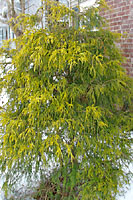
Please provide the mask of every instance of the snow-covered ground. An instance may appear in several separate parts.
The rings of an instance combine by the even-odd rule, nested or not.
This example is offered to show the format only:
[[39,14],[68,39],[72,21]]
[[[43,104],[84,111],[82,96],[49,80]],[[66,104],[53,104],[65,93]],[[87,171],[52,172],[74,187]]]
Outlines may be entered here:
[[117,200],[133,200],[133,181],[132,183],[129,190],[128,191],[125,195],[125,197],[121,197]]

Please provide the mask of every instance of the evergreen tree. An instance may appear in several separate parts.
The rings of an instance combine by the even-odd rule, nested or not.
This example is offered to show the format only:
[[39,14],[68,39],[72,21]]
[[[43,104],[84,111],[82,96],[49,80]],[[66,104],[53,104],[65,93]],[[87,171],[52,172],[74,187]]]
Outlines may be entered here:
[[[51,164],[53,169],[44,181],[43,190],[40,189],[44,199],[55,199],[110,200],[115,200],[121,189],[125,183],[129,183],[132,174],[125,172],[132,160],[131,147],[131,79],[126,75],[125,71],[121,66],[123,59],[121,55],[120,50],[116,47],[116,43],[120,38],[119,34],[110,32],[109,29],[104,28],[104,21],[99,14],[103,6],[103,1],[99,1],[99,6],[88,9],[81,13],[77,13],[67,8],[63,5],[57,4],[50,2],[49,11],[47,15],[48,26],[44,29],[36,29],[35,24],[36,15],[30,19],[24,18],[23,22],[25,29],[24,33],[14,40],[15,45],[15,49],[10,48],[11,40],[1,50],[1,54],[6,58],[12,58],[12,65],[1,65],[2,74],[0,84],[0,92],[5,89],[8,96],[8,101],[0,111],[0,121],[1,125],[0,142],[1,153],[0,154],[0,161],[1,171],[6,174],[6,181],[3,188],[6,190],[24,175],[28,178],[36,174],[43,176]],[[80,27],[74,26],[69,26],[69,21],[72,25],[74,19],[78,19]]]

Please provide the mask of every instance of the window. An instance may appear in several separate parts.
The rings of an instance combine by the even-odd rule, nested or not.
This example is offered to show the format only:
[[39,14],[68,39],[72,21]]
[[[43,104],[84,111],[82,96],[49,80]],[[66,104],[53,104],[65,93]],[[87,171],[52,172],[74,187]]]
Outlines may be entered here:
[[0,47],[2,44],[3,39],[4,40],[8,40],[10,37],[10,27],[0,27]]

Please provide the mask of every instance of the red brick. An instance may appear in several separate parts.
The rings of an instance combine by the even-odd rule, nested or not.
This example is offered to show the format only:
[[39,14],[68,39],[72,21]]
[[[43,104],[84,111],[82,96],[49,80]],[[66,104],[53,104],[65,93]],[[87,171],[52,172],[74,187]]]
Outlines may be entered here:
[[130,7],[128,6],[124,6],[123,8],[122,6],[122,11],[130,10]]
[[129,53],[133,53],[133,49],[123,49],[123,51]]
[[114,30],[120,30],[120,26],[114,26]]
[[130,29],[130,25],[129,24],[126,24],[122,25],[122,27],[123,31],[124,29],[128,29],[129,30]]
[[128,43],[132,43],[133,45],[133,37],[132,39],[130,38],[128,39],[127,40]]
[[109,24],[111,25],[109,26],[114,26],[118,25],[118,22],[114,22]]
[[124,48],[128,48],[129,46],[129,44],[122,44],[121,47]]
[[116,32],[116,31],[123,34],[123,35],[120,41],[120,45],[117,45],[123,53],[122,53],[127,59],[125,63],[122,65],[126,68],[128,75],[129,73],[132,77],[133,75],[133,20],[132,16],[133,14],[131,9],[133,9],[133,4],[132,2],[133,0],[106,0],[106,1],[109,6],[109,8],[112,10],[107,10],[106,12],[105,8],[101,14],[101,15],[105,17],[109,20],[109,23],[111,31]]
[[113,18],[113,22],[114,20],[116,22],[117,20],[117,22],[122,20],[122,18],[120,17],[115,17],[117,18]]
[[125,57],[129,58],[130,57],[129,53],[124,52],[122,55]]
[[128,2],[121,2],[120,5],[120,7],[124,7],[122,6],[126,7],[127,3]]
[[122,20],[127,20],[129,17],[130,16],[122,16]]

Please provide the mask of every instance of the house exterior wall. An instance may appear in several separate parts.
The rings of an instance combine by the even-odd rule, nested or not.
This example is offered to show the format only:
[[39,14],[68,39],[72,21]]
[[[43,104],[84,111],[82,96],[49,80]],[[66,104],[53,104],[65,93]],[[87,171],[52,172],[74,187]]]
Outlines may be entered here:
[[[109,7],[109,10],[105,10],[100,14],[103,16],[109,21],[110,30],[114,32],[118,32],[126,36],[125,38],[121,36],[121,40],[119,44],[117,44],[120,48],[123,54],[126,58],[126,60],[124,64],[123,65],[126,69],[128,75],[133,76],[133,0],[106,0],[107,3]],[[91,6],[97,1],[95,0],[70,0],[71,4],[76,1],[79,2],[81,9],[87,7]]]
[[30,0],[26,1],[26,11],[25,9],[26,13],[31,14],[35,14],[37,10],[41,5],[41,0]]
[[[3,40],[10,39],[14,38],[14,34],[11,29],[7,24],[3,23],[0,20],[0,46],[2,46]],[[41,5],[42,1],[40,0],[27,0],[25,4],[25,13],[28,14],[35,14],[37,10]],[[7,13],[7,6],[6,1],[2,0],[0,0],[0,18],[4,19],[3,14],[3,12]],[[21,13],[20,6],[20,2],[19,0],[15,0],[15,9],[16,9],[18,14]],[[68,6],[68,0],[59,0],[59,1],[67,6]],[[44,20],[44,25],[45,23],[45,19]],[[76,1],[78,0],[74,0]],[[45,14],[44,17],[45,18]]]
[[[12,37],[13,37],[13,36],[10,29],[8,25],[1,22],[0,23],[0,47],[2,44],[2,40],[8,39]],[[5,8],[6,8],[6,3],[4,1],[0,0],[0,17],[1,17],[3,13]]]
[[109,24],[111,31],[116,32],[118,32],[123,34],[127,37],[121,37],[121,40],[119,45],[121,50],[122,50],[123,54],[127,59],[125,63],[123,65],[126,69],[128,74],[131,76],[133,76],[133,0],[106,0],[107,3],[110,9],[111,10],[105,10],[100,14],[103,16],[109,21]]
[[[0,46],[2,45],[3,41],[3,40],[12,39],[14,38],[14,34],[10,27],[10,25],[9,27],[6,23],[2,23],[0,20]],[[25,13],[31,14],[35,14],[35,13],[37,10],[41,5],[41,0],[27,0],[26,2],[26,6]],[[3,20],[4,19],[3,15],[4,11],[6,14],[7,4],[6,6],[6,1],[0,0],[0,16]],[[15,8],[17,11],[17,13],[21,12],[20,7],[19,0],[15,0]]]
[[81,9],[84,8],[92,6],[96,1],[97,0],[80,0],[80,5]]

